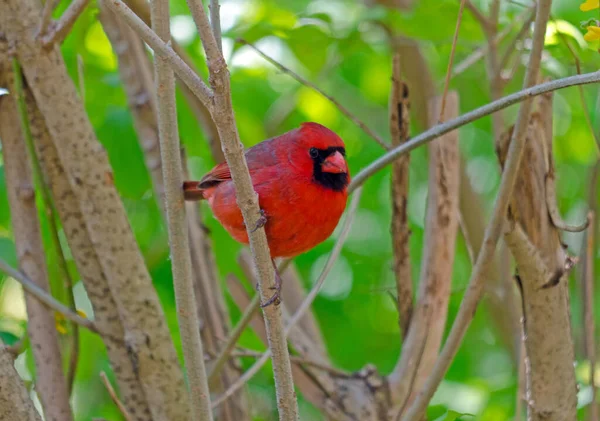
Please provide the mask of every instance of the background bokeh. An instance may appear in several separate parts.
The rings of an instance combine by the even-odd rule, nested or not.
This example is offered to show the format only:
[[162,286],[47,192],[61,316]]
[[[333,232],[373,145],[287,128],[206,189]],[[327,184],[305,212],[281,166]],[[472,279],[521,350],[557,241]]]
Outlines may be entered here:
[[[241,138],[246,147],[298,126],[303,121],[317,121],[337,132],[346,142],[349,165],[354,174],[382,153],[381,148],[319,94],[275,69],[250,49],[234,42],[237,37],[247,39],[339,100],[385,139],[389,139],[387,113],[391,66],[391,48],[379,21],[419,42],[440,92],[447,65],[460,1],[456,0],[419,0],[412,11],[403,13],[366,5],[359,0],[222,0],[223,47],[231,70],[233,102]],[[341,256],[313,307],[334,366],[354,371],[371,362],[384,374],[392,370],[400,351],[397,314],[391,294],[395,294],[389,226],[391,217],[389,168],[367,181],[356,220]],[[116,58],[97,18],[97,8],[92,4],[81,17],[62,48],[73,81],[85,88],[85,105],[96,133],[108,152],[116,184],[163,305],[181,357],[166,232],[153,193],[118,74]],[[433,418],[448,419],[447,409],[473,414],[482,421],[504,421],[514,416],[518,377],[510,353],[494,330],[484,303],[484,309],[478,312],[429,410]],[[586,214],[590,170],[598,157],[595,143],[584,117],[580,95],[575,87],[554,94],[554,127],[559,207],[568,222],[581,220]],[[544,75],[555,78],[576,74],[575,60],[555,30],[562,31],[580,59],[583,73],[599,69],[598,42],[585,43],[580,22],[594,16],[580,11],[574,0],[555,0],[543,60]],[[100,380],[99,371],[110,371],[103,346],[96,336],[83,330],[80,362],[73,398],[77,421],[101,417],[111,421],[121,419]],[[460,129],[460,144],[472,186],[482,196],[486,215],[492,206],[500,178],[489,116]],[[413,279],[419,279],[427,187],[427,149],[420,148],[411,157],[409,211]],[[179,133],[188,156],[191,175],[198,178],[214,165],[203,132],[182,97],[178,94]],[[26,319],[21,289],[15,281],[0,274],[0,336],[9,344],[24,333]],[[484,60],[451,80],[450,88],[459,91],[461,114],[490,101]],[[204,73],[204,54],[184,0],[172,0],[172,33]],[[222,280],[229,272],[244,277],[235,260],[241,247],[232,240],[202,204],[203,219],[210,231]],[[580,290],[575,276],[571,276],[572,319],[578,358],[579,406],[589,403],[589,365],[581,359],[582,318]],[[259,420],[268,420],[275,407],[271,368],[268,364],[247,388]],[[465,243],[459,235],[452,279],[449,321],[453,319],[472,269]],[[0,160],[0,256],[16,266],[15,250],[3,172]],[[337,235],[295,260],[307,288],[315,281]],[[466,10],[456,50],[455,64],[486,42],[480,26]],[[588,86],[583,88],[594,131],[600,128],[598,87]],[[529,3],[502,1],[500,26],[508,25]],[[30,379],[34,368],[29,350],[16,361],[22,377]],[[59,291],[62,287],[53,252],[47,253],[52,285]],[[310,405],[301,400],[301,419],[318,421],[322,416]],[[78,308],[93,314],[80,282],[75,287]],[[249,331],[240,340],[244,348],[263,349],[262,343]],[[571,253],[579,254],[582,234],[565,235]],[[525,71],[522,64],[505,92],[518,91]],[[45,214],[41,214],[46,249],[52,249]],[[518,59],[525,63],[528,43],[518,45]],[[233,321],[241,314],[227,296]],[[506,111],[508,122],[514,121],[517,106]],[[480,0],[473,2],[486,12],[490,1]],[[78,56],[83,64],[83,81],[78,81]],[[72,274],[77,274],[71,256],[67,253]],[[600,274],[600,253],[596,250],[596,266]],[[412,135],[423,130],[414,121]],[[62,0],[57,16],[69,3]],[[520,29],[516,26],[508,40]]]

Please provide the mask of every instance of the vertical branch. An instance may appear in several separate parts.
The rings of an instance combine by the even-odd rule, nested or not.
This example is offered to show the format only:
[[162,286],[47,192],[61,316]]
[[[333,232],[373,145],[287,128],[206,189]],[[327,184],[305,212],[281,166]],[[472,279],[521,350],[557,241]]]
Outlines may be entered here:
[[[488,270],[500,235],[511,195],[517,178],[517,171],[519,167],[525,144],[525,134],[532,105],[532,98],[527,98],[521,104],[509,148],[500,186],[492,216],[489,223],[484,237],[483,246],[475,265],[462,303],[446,342],[432,371],[423,388],[406,414],[403,421],[415,421],[422,416],[435,390],[441,381],[455,353],[474,314],[483,291],[484,277]],[[524,90],[536,84],[544,43],[544,38],[550,10],[551,0],[539,0],[537,8],[532,47],[524,83]]]
[[[397,289],[397,303],[399,314],[399,322],[401,334],[406,337],[410,323],[413,309],[413,290],[410,259],[409,238],[411,233],[408,222],[408,203],[409,169],[410,155],[406,154],[392,164],[392,180],[391,184],[392,210],[391,232],[394,255],[394,271]],[[410,108],[407,85],[401,80],[400,56],[398,52],[393,56],[392,71],[392,85],[389,103],[389,113],[391,140],[392,146],[394,147],[406,142],[409,138]]]
[[[184,198],[181,186],[183,182],[175,99],[175,81],[173,72],[165,55],[156,54],[154,62],[160,146],[165,192],[165,204],[169,237],[171,261],[178,320],[184,356],[189,382],[190,394],[193,411],[193,420],[202,421],[213,421],[212,413],[201,338],[193,284]],[[151,3],[152,28],[165,43],[170,42],[169,0],[156,0]]]
[[130,357],[130,352],[124,342],[125,334],[118,308],[90,237],[85,227],[85,222],[74,193],[68,181],[67,175],[50,136],[43,116],[37,106],[31,92],[27,89],[27,98],[28,114],[37,155],[40,159],[40,166],[56,203],[56,209],[60,218],[65,235],[82,281],[92,305],[96,324],[103,337],[110,363],[116,377],[122,397],[130,413],[134,414],[137,421],[148,420],[150,412],[140,381],[136,375],[134,362]]
[[[46,267],[46,262],[39,225],[37,209],[35,203],[35,193],[25,141],[18,125],[19,117],[16,93],[23,90],[15,86],[21,83],[21,75],[11,71],[8,56],[3,55],[0,65],[0,85],[13,87],[12,95],[0,97],[0,132],[11,217],[20,269],[41,288],[48,291],[49,285]],[[36,366],[36,384],[46,419],[50,421],[67,421],[73,419],[69,401],[67,384],[62,371],[62,361],[53,312],[49,311],[43,304],[29,294],[25,294],[28,319],[28,331]]]
[[220,5],[218,0],[210,0],[210,6],[209,4],[210,14],[210,21],[213,32],[218,48],[222,53],[222,39],[220,19]]
[[6,346],[0,344],[0,419],[4,421],[41,421],[41,417],[37,412],[30,398],[26,388],[14,367],[13,357]]
[[596,224],[595,211],[590,211],[588,219],[590,224],[585,236],[585,261],[583,273],[583,297],[584,295],[583,307],[585,331],[585,356],[589,363],[590,367],[590,384],[592,391],[592,397],[588,412],[588,421],[598,421],[599,415],[599,411],[597,399],[597,390],[595,382],[596,358],[595,328],[594,315],[594,254],[596,242],[595,234]]
[[[401,357],[390,377],[390,385],[394,402],[403,410],[414,391],[419,390],[432,368],[438,353],[444,332],[450,291],[452,267],[454,258],[458,222],[459,168],[458,141],[458,132],[454,130],[429,145],[429,190],[427,204],[426,225],[418,300],[403,348]],[[458,114],[459,105],[457,93],[452,92],[448,95],[446,109],[441,118],[447,119]],[[432,100],[430,113],[430,123],[435,124],[440,114],[443,99],[439,97]]]
[[129,108],[131,112],[135,129],[138,135],[138,140],[143,151],[146,166],[151,177],[156,199],[160,207],[164,212],[164,185],[162,175],[162,166],[156,114],[156,101],[154,92],[152,91],[153,83],[152,68],[143,43],[134,31],[129,27],[101,2],[99,18],[116,55],[118,59],[121,82],[127,96]]
[[[130,226],[122,203],[114,186],[112,173],[105,151],[99,143],[66,69],[58,48],[44,49],[35,38],[30,28],[39,26],[41,10],[36,0],[8,0],[0,3],[0,24],[9,41],[14,44],[28,83],[46,123],[82,215],[85,226],[118,307],[126,332],[127,347],[136,376],[141,383],[153,417],[157,419],[185,419],[190,413],[189,401],[179,363],[159,300]],[[185,76],[201,96],[207,95],[205,86],[188,71]],[[161,52],[170,51],[166,46]]]
[[[258,197],[253,188],[244,154],[244,148],[240,141],[235,121],[231,100],[229,72],[222,54],[219,50],[201,1],[197,0],[187,0],[202,41],[207,57],[211,83],[214,91],[214,108],[213,117],[219,131],[225,156],[230,169],[235,188],[237,202],[243,216],[259,278],[259,290],[263,303],[268,299],[275,284],[274,272],[264,228],[253,230],[260,218]],[[272,356],[278,407],[280,419],[294,421],[298,419],[298,407],[294,390],[290,361],[286,338],[283,327],[281,308],[277,305],[271,305],[264,308],[265,322]]]

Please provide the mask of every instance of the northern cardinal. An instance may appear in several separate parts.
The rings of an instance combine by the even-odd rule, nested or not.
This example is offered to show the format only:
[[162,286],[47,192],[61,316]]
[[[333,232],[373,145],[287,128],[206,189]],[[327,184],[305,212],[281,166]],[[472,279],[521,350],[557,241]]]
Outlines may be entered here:
[[[319,124],[310,122],[279,136],[262,142],[246,150],[245,154],[254,188],[259,197],[261,216],[255,230],[264,225],[272,258],[281,257],[292,257],[311,249],[328,238],[335,228],[345,208],[347,200],[347,189],[350,179],[349,171],[345,158],[345,146],[339,135]],[[185,200],[207,200],[215,216],[235,240],[248,245],[248,236],[241,212],[237,206],[233,182],[227,163],[221,163],[215,167],[199,181],[185,181],[183,187]],[[276,292],[262,307],[279,301],[281,279],[276,269]]]

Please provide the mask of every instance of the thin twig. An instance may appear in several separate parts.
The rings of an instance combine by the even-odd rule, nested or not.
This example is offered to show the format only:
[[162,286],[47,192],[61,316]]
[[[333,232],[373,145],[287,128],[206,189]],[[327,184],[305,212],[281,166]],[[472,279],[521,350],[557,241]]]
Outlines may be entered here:
[[130,27],[135,30],[138,34],[156,53],[168,57],[168,61],[176,73],[204,105],[210,110],[212,110],[213,93],[204,82],[181,58],[171,47],[170,44],[164,42],[121,0],[100,0],[114,12],[125,20]]
[[67,319],[95,333],[99,333],[93,321],[86,318],[84,318],[73,312],[67,307],[51,296],[37,285],[23,273],[11,267],[7,262],[0,258],[0,270],[20,283],[26,291],[51,310],[53,310],[62,315]]
[[38,36],[42,36],[46,33],[47,29],[50,24],[53,12],[55,8],[58,4],[60,0],[45,0],[44,7],[42,13],[42,18],[38,32]]
[[[211,86],[214,92],[214,103],[212,109],[212,114],[222,141],[222,148],[232,176],[237,202],[242,214],[259,279],[259,292],[262,302],[266,302],[271,296],[275,283],[275,273],[264,227],[255,228],[261,215],[257,194],[254,189],[237,128],[232,104],[229,71],[222,53],[219,49],[201,0],[186,0],[202,41],[202,46],[206,54]],[[282,421],[298,421],[298,405],[293,383],[292,370],[283,324],[282,311],[280,306],[275,303],[263,307],[263,311],[269,346],[272,353],[273,369],[279,416]]]
[[[178,320],[186,370],[188,377],[193,414],[192,419],[196,421],[212,421],[207,376],[203,358],[203,346],[200,334],[200,328],[195,297],[186,215],[182,188],[183,177],[177,121],[175,94],[175,78],[166,56],[160,53],[155,55],[154,65],[156,77],[155,81],[157,100],[158,124],[164,188],[164,207],[166,211],[173,281]],[[151,12],[152,26],[157,35],[165,42],[169,42],[171,36],[169,23],[170,19],[168,0],[156,0],[151,3]]]
[[[321,363],[321,362],[298,356],[291,356],[291,361],[296,364],[301,365],[307,365],[318,369],[327,372],[335,377],[348,378],[352,376],[352,375],[344,371],[328,365]],[[263,354],[262,352],[249,350],[240,350],[238,351],[233,351],[230,356],[232,358],[248,357],[255,358],[260,358]]]
[[545,186],[545,193],[546,205],[553,225],[558,229],[570,232],[581,232],[585,230],[591,222],[587,217],[582,224],[576,225],[572,225],[565,222],[561,216],[558,207],[556,199],[556,188],[555,186],[553,170],[551,170],[549,174],[546,175]]
[[311,88],[320,94],[338,108],[344,115],[365,132],[368,136],[372,138],[382,147],[386,150],[389,150],[390,145],[386,142],[355,115],[350,112],[347,108],[334,98],[312,83],[275,60],[260,50],[254,45],[243,39],[238,39],[237,42],[250,47],[257,53],[267,61],[275,66],[281,71],[289,75],[302,84]]
[[586,233],[585,254],[585,263],[583,275],[583,291],[584,303],[583,307],[584,317],[585,343],[585,357],[589,361],[590,369],[590,384],[592,391],[592,396],[587,421],[598,421],[598,404],[596,399],[597,393],[595,381],[596,377],[595,373],[596,367],[596,356],[594,310],[594,256],[596,240],[595,239],[595,214],[591,210],[588,217],[591,227]]
[[[475,19],[479,22],[480,26],[485,30],[485,28],[489,27],[490,23],[489,19],[469,0],[465,0],[467,1],[463,2],[466,7],[472,14]],[[462,3],[460,7],[463,7]]]
[[242,316],[235,327],[231,332],[226,342],[221,351],[209,370],[209,384],[215,381],[221,369],[229,357],[241,335],[254,316],[259,307],[260,301],[260,295],[256,294],[250,303],[246,308]]
[[[511,43],[507,46],[504,54],[500,60],[498,68],[500,72],[506,67],[512,55],[517,49],[517,44],[529,31],[532,23],[535,17],[535,8],[530,9],[523,12],[521,16],[528,16],[527,20],[524,22],[516,36],[512,39]],[[500,77],[499,73],[496,77]]]
[[[355,192],[347,213],[341,232],[317,281],[303,302],[298,308],[287,324],[285,330],[285,336],[287,337],[297,322],[299,321],[315,299],[327,276],[340,255],[343,245],[349,233],[353,219],[355,215],[361,195],[362,189],[358,188]],[[214,409],[234,394],[256,374],[268,360],[271,355],[271,351],[267,350],[255,363],[250,369],[249,369],[221,395],[211,403]]]
[[[49,33],[42,35],[42,44],[46,47],[50,47],[56,44],[61,44],[70,32],[74,24],[89,3],[89,0],[74,0],[65,11],[59,20],[54,26]],[[53,0],[47,0],[47,3],[51,1]]]
[[210,0],[210,6],[209,4],[210,14],[210,21],[213,32],[218,48],[222,53],[222,38],[220,18],[220,5],[218,0]]
[[126,421],[133,421],[133,419],[129,412],[125,406],[120,400],[110,382],[105,372],[103,370],[100,374],[101,379],[109,394],[112,400],[118,408],[121,413]]
[[[422,417],[432,396],[447,370],[473,317],[484,288],[484,276],[492,260],[497,242],[501,233],[507,209],[517,177],[523,151],[525,146],[526,132],[533,103],[532,99],[526,99],[521,105],[511,140],[499,190],[492,216],[486,230],[483,246],[476,263],[464,297],[449,335],[431,374],[404,417],[402,421],[417,421]],[[539,0],[536,13],[535,29],[529,63],[523,86],[525,91],[536,83],[540,66],[545,34],[550,11],[551,0]],[[600,73],[595,76],[600,78]]]
[[461,23],[464,10],[465,4],[467,0],[461,0],[452,43],[451,50],[446,73],[443,92],[441,100],[440,113],[439,111],[438,123],[443,123],[443,115],[445,114],[446,100],[449,86],[456,47]]
[[415,137],[404,144],[394,148],[361,170],[353,179],[349,187],[349,193],[361,185],[374,174],[384,168],[396,159],[422,145],[427,143],[448,132],[463,126],[499,110],[506,108],[517,103],[525,101],[539,95],[568,87],[600,82],[600,71],[558,79],[524,89],[471,111],[455,119],[437,125]]

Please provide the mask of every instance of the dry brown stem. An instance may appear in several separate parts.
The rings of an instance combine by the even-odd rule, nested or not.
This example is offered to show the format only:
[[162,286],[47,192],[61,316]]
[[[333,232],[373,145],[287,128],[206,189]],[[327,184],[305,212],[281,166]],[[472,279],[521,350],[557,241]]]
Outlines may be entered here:
[[[389,379],[393,401],[401,408],[399,416],[415,392],[420,390],[436,359],[445,329],[458,222],[459,169],[458,132],[453,131],[429,145],[429,190],[427,203],[426,228],[418,297],[409,330],[403,345],[401,357]],[[452,91],[448,97],[444,119],[457,115],[459,107],[458,95]],[[432,125],[437,121],[443,99],[439,97],[432,101],[430,114]]]
[[[396,283],[400,330],[403,336],[406,337],[410,323],[413,307],[413,291],[410,256],[409,241],[411,232],[408,222],[408,196],[410,155],[406,154],[392,164],[391,196],[392,200],[392,218],[391,225],[392,243],[394,254],[394,271]],[[392,69],[392,84],[389,102],[389,117],[392,146],[396,146],[406,142],[410,134],[410,102],[408,92],[408,86],[401,79],[401,59],[400,54],[396,53],[393,58]]]

